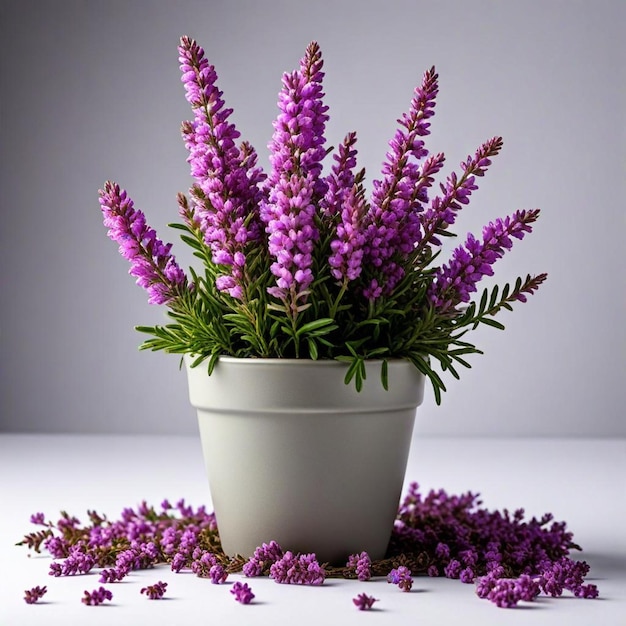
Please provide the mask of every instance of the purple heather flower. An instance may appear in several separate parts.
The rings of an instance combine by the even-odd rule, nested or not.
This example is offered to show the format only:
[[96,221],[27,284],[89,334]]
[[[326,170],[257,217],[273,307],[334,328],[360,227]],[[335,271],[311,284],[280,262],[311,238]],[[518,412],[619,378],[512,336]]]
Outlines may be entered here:
[[540,591],[539,585],[535,579],[528,575],[522,575],[518,578],[508,578],[500,577],[492,573],[480,579],[477,584],[476,592],[479,597],[488,599],[499,607],[504,608],[511,608],[517,605],[518,601],[533,601]]
[[450,549],[448,545],[444,543],[439,542],[436,547],[435,551],[435,555],[440,559],[446,560],[450,558]]
[[292,314],[295,315],[297,308],[306,297],[307,290],[314,278],[312,271],[314,242],[318,239],[319,235],[315,222],[316,211],[312,196],[312,179],[310,173],[305,178],[293,174],[289,179],[281,178],[272,191],[270,198],[273,202],[265,207],[264,219],[267,221],[268,249],[271,256],[275,260],[270,267],[272,273],[276,278],[276,286],[268,289],[270,294],[288,303]]
[[327,113],[328,107],[323,104],[323,63],[321,50],[317,42],[310,42],[301,61],[299,69],[293,72],[284,74],[282,79],[283,87],[279,94],[278,107],[280,112],[273,124],[274,133],[269,145],[272,169],[266,184],[270,190],[277,185],[281,178],[288,178],[294,175],[303,176],[310,174],[316,200],[321,199],[326,193],[328,185],[320,176],[322,169],[322,162],[326,154],[325,145],[325,125],[329,118]]
[[315,554],[309,554],[295,555],[291,552],[287,551],[282,558],[278,559],[270,568],[270,577],[274,579],[277,583],[286,584],[315,585],[321,585],[324,581],[326,573],[317,560]]
[[359,554],[354,554],[349,557],[346,567],[354,569],[359,581],[368,581],[371,577],[371,560],[367,552],[362,552]]
[[200,548],[196,548],[192,554],[191,569],[197,576],[214,578],[211,574],[212,568],[217,565],[217,559],[215,555],[209,551],[203,550]]
[[413,581],[410,570],[404,566],[400,566],[400,567],[392,569],[387,578],[388,583],[395,584],[404,592],[409,592],[412,587]]
[[427,571],[427,575],[430,577],[437,577],[440,575],[439,570],[437,566],[433,564],[428,567]]
[[81,601],[85,604],[88,605],[94,606],[102,604],[106,600],[111,600],[113,597],[112,591],[108,590],[101,586],[101,587],[90,592],[86,590],[84,591],[84,595]]
[[108,583],[112,583],[119,582],[127,575],[128,571],[122,568],[106,568],[101,571],[101,575],[99,579],[99,582],[107,584]]
[[37,586],[25,591],[24,600],[27,604],[32,604],[36,603],[40,599],[47,593],[47,586]]
[[182,552],[177,552],[174,556],[171,562],[171,570],[177,573],[188,566],[189,557],[186,553]]
[[467,567],[460,571],[459,578],[461,582],[469,584],[474,582],[475,576],[473,569],[471,567]]
[[236,601],[242,604],[249,604],[253,600],[255,596],[251,589],[247,583],[236,582],[230,591],[230,593],[234,595]]
[[485,276],[493,275],[492,265],[513,245],[512,238],[523,239],[525,234],[532,231],[531,224],[538,218],[539,210],[517,211],[511,216],[491,222],[484,228],[482,241],[477,240],[470,232],[464,245],[457,247],[453,252],[451,261],[437,269],[427,295],[438,310],[443,311],[460,303],[470,301],[470,293],[476,292],[476,284]]
[[215,564],[210,568],[209,573],[210,579],[213,584],[220,584],[224,583],[227,579],[228,575],[224,568],[221,564]]
[[162,598],[166,591],[167,583],[162,581],[158,581],[157,583],[142,588],[140,591],[141,594],[146,594],[149,599],[153,600],[162,599]]
[[134,208],[133,202],[117,184],[108,181],[100,192],[100,202],[104,218],[104,225],[109,228],[108,236],[119,244],[119,251],[131,264],[130,274],[137,277],[137,284],[146,289],[149,295],[149,302],[153,304],[165,304],[176,298],[187,285],[187,279],[170,252],[172,244],[165,244],[157,238],[156,232],[146,224],[145,215],[139,210]]
[[473,156],[468,156],[466,160],[460,164],[462,171],[461,177],[453,172],[447,177],[445,185],[440,185],[442,195],[434,198],[422,217],[423,237],[425,242],[432,245],[441,245],[441,241],[435,235],[439,229],[446,229],[456,221],[456,213],[461,210],[462,205],[467,205],[472,192],[479,188],[476,184],[476,177],[482,177],[491,163],[491,159],[499,153],[503,144],[501,137],[494,137],[481,145]]
[[364,593],[362,593],[357,595],[357,597],[353,598],[353,602],[359,610],[371,610],[374,603],[379,600]]
[[539,585],[542,591],[548,595],[555,596],[560,596],[565,588],[576,595],[581,595],[587,597],[581,590],[585,577],[589,570],[588,564],[584,561],[575,561],[567,557],[563,557],[551,563],[542,571],[539,580]]
[[320,176],[325,152],[325,124],[328,118],[322,99],[323,62],[318,44],[314,42],[308,46],[298,71],[284,74],[278,104],[280,113],[274,123],[275,132],[269,146],[272,169],[266,184],[267,199],[261,202],[261,217],[266,226],[269,253],[274,260],[270,270],[276,278],[276,286],[268,289],[269,293],[287,304],[293,317],[306,298],[308,288],[313,280],[313,244],[320,237],[315,221],[316,205],[326,194],[329,184]]
[[59,559],[66,558],[69,554],[70,546],[64,538],[56,536],[53,536],[46,539],[44,543],[44,547],[46,548],[53,558]]
[[37,512],[39,513],[32,514],[30,518],[30,522],[33,524],[38,525],[46,525],[45,517],[43,513],[41,512]]
[[341,219],[336,228],[336,238],[332,240],[330,245],[332,253],[329,258],[330,271],[334,278],[343,283],[354,280],[361,274],[365,240],[365,234],[362,227],[366,206],[364,197],[355,184],[352,189],[346,194],[340,215]]
[[355,132],[350,132],[344,139],[337,152],[333,157],[335,162],[331,168],[331,172],[325,179],[328,188],[322,202],[322,212],[326,215],[332,217],[340,214],[347,195],[352,189],[355,183],[354,169],[356,166],[356,159],[357,151],[354,147],[357,138]]
[[283,553],[282,549],[278,543],[271,540],[269,544],[264,543],[260,546],[256,548],[253,555],[243,567],[243,572],[246,577],[254,577],[261,576],[265,570],[269,570],[270,566],[283,557]]
[[262,228],[259,220],[258,207],[263,194],[259,185],[266,177],[257,164],[257,156],[253,147],[245,141],[239,148],[235,143],[240,134],[229,119],[233,109],[225,108],[222,93],[217,86],[217,74],[214,67],[208,63],[203,49],[192,39],[183,36],[179,48],[179,61],[187,99],[193,107],[195,115],[194,121],[185,123],[182,130],[189,156],[192,174],[197,181],[192,190],[194,210],[183,215],[189,225],[189,219],[196,220],[212,253],[214,262],[227,268],[227,272],[218,277],[217,288],[240,300],[244,296],[243,279],[245,275],[247,242],[255,244],[261,240]]
[[[382,169],[383,179],[374,181],[371,205],[366,221],[366,240],[364,248],[364,262],[377,273],[366,288],[365,296],[371,299],[380,295],[378,288],[382,278],[384,293],[391,293],[404,274],[404,269],[398,262],[412,253],[421,236],[420,215],[428,199],[427,190],[433,181],[433,176],[443,165],[443,155],[431,158],[420,167],[418,162],[429,155],[420,137],[428,135],[430,123],[426,121],[434,115],[435,98],[438,91],[438,77],[434,67],[424,74],[421,85],[416,88],[409,110],[399,121],[400,126],[392,140]],[[373,285],[375,279],[378,285]]]
[[69,554],[62,563],[54,562],[50,564],[50,568],[49,575],[56,577],[63,576],[68,576],[87,573],[95,566],[96,561],[93,555],[89,552],[87,547],[81,544],[70,547]]
[[460,562],[456,559],[452,559],[444,568],[444,573],[447,578],[457,579],[460,575],[462,567]]

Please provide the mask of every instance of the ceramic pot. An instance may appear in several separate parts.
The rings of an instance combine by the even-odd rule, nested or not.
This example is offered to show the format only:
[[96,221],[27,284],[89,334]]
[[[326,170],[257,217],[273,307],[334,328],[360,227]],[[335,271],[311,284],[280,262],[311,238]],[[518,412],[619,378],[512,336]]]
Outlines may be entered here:
[[367,362],[367,377],[361,392],[343,382],[347,365],[341,362],[285,359],[244,359],[221,357],[210,377],[205,363],[190,369],[191,359],[186,359],[191,404],[197,409],[199,428],[213,504],[223,548],[227,554],[251,556],[257,546],[275,539],[285,550],[316,554],[320,562],[344,564],[349,555],[366,550],[374,560],[384,557],[401,495],[417,406],[423,401],[424,376],[405,360],[388,361],[389,391],[380,384],[380,361]]

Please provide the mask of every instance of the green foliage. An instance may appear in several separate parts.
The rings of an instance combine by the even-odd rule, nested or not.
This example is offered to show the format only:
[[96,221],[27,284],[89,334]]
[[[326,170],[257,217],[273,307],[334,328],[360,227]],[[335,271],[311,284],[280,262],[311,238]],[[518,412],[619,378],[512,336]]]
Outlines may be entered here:
[[465,334],[483,324],[503,330],[504,325],[493,317],[503,309],[510,310],[520,295],[536,287],[541,278],[528,276],[502,288],[485,289],[477,302],[471,302],[462,311],[457,308],[440,313],[429,303],[426,294],[432,271],[428,269],[437,255],[412,260],[413,266],[391,296],[371,302],[354,294],[323,273],[311,286],[306,303],[294,313],[269,300],[267,290],[273,279],[269,269],[269,260],[261,251],[250,261],[251,273],[259,278],[250,282],[244,298],[240,300],[215,290],[215,278],[219,272],[199,229],[180,224],[173,224],[204,265],[204,276],[191,270],[192,288],[169,304],[169,324],[153,326],[140,326],[136,329],[151,336],[141,345],[142,349],[195,355],[194,367],[206,361],[208,372],[212,371],[220,355],[244,357],[333,359],[348,363],[345,382],[361,390],[366,380],[366,361],[375,359],[381,362],[381,380],[384,387],[388,388],[388,360],[407,359],[430,380],[437,404],[446,390],[442,375],[448,373],[458,380],[460,367],[469,368],[468,355],[482,353],[475,345],[464,340]]

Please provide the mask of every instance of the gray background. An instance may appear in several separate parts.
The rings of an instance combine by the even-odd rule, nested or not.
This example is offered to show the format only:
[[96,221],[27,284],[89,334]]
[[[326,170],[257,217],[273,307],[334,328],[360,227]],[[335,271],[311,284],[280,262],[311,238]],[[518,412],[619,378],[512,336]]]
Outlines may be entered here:
[[[175,196],[191,184],[178,127],[190,115],[180,82],[176,46],[183,33],[197,38],[215,67],[238,128],[258,149],[265,165],[281,72],[295,68],[309,40],[318,39],[325,56],[327,102],[332,109],[327,139],[335,146],[349,129],[359,132],[360,164],[375,178],[399,116],[406,108],[424,69],[436,64],[441,87],[429,148],[447,152],[448,171],[489,136],[503,134],[506,146],[458,223],[461,236],[514,209],[540,207],[544,213],[533,234],[497,265],[498,282],[514,280],[517,275],[547,271],[550,279],[528,303],[501,317],[508,330],[481,329],[473,337],[487,354],[473,358],[474,368],[450,385],[441,408],[429,396],[418,414],[418,433],[466,435],[626,435],[624,412],[626,374],[624,238],[625,76],[625,1],[343,1],[65,1],[1,0],[0,29],[1,71],[1,186],[0,431],[195,433],[197,427],[186,397],[186,381],[175,356],[139,352],[134,325],[161,322],[164,311],[149,305],[103,228],[96,193],[107,178],[120,182],[164,239],[177,241],[165,224],[178,218]],[[187,266],[192,258],[180,244],[174,247],[180,261]]]

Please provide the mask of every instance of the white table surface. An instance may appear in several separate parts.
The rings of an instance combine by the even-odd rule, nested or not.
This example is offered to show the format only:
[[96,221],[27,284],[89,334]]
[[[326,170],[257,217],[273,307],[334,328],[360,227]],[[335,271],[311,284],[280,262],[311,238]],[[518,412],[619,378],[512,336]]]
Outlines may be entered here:
[[[189,573],[174,574],[167,566],[132,573],[124,582],[107,586],[115,593],[111,606],[88,607],[79,602],[84,590],[99,587],[97,574],[58,578],[48,576],[50,556],[27,557],[28,549],[13,544],[35,528],[29,522],[30,513],[41,511],[54,520],[62,508],[83,521],[89,508],[116,519],[124,506],[136,507],[142,499],[156,506],[166,497],[173,502],[184,497],[189,504],[211,506],[198,439],[192,438],[156,436],[0,435],[0,626],[98,624],[225,624],[231,625],[333,624],[421,624],[430,626],[453,624],[509,625],[626,626],[626,440],[574,439],[447,439],[414,437],[406,482],[418,481],[423,489],[444,487],[449,493],[480,492],[486,508],[525,508],[528,517],[550,511],[558,521],[566,520],[592,569],[588,581],[598,584],[602,598],[595,600],[574,599],[568,592],[560,599],[545,598],[515,609],[501,609],[475,596],[474,586],[442,578],[416,577],[413,591],[407,594],[379,579],[365,583],[330,579],[321,587],[282,586],[269,579],[247,579],[257,597],[252,605],[237,604],[225,586],[214,585]],[[159,580],[168,581],[167,600],[151,602],[138,592],[141,587]],[[350,599],[363,591],[379,599],[376,610],[366,614],[355,609]],[[47,584],[48,592],[40,604],[28,605],[23,601],[24,589]],[[243,576],[230,576],[229,581],[244,580]]]

